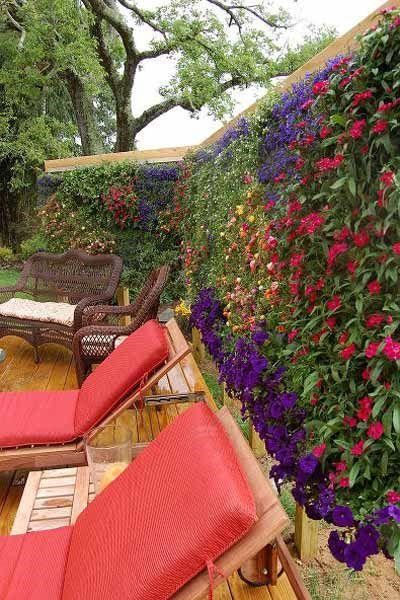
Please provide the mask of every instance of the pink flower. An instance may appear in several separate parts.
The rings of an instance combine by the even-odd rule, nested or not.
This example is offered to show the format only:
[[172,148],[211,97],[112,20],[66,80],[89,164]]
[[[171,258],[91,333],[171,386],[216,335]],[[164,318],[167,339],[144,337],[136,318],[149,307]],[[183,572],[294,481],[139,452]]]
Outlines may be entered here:
[[348,477],[344,477],[340,479],[339,483],[339,487],[340,487],[344,488],[349,487],[349,479]]
[[349,273],[354,274],[359,265],[359,262],[355,260],[353,261],[349,261],[346,266]]
[[388,121],[384,119],[379,119],[375,124],[372,129],[372,132],[380,134],[385,132],[387,130],[388,126]]
[[366,124],[366,119],[361,119],[354,122],[349,131],[350,136],[354,139],[359,139],[363,134]]
[[350,417],[346,415],[343,420],[343,423],[351,428],[353,428],[357,425],[357,421],[355,417]]
[[331,300],[329,300],[326,304],[327,308],[331,311],[335,311],[337,309],[341,306],[341,299],[338,295],[334,295]]
[[332,129],[326,126],[323,126],[320,131],[319,134],[322,140],[326,138],[332,133]]
[[387,492],[386,496],[387,500],[390,504],[394,504],[400,502],[400,493],[397,492],[393,490],[391,490]]
[[356,94],[355,95],[353,99],[353,106],[356,107],[360,104],[365,103],[363,102],[373,97],[373,94],[371,90],[366,90],[366,91]]
[[352,343],[346,347],[342,350],[340,351],[340,355],[344,360],[348,360],[354,355],[356,351],[356,347],[354,343]]
[[388,187],[391,186],[394,180],[394,172],[390,171],[384,171],[380,176],[379,180],[384,184],[384,187]]
[[325,221],[324,217],[318,213],[314,212],[302,218],[298,227],[296,231],[297,234],[303,235],[307,234],[310,235],[323,225]]
[[370,424],[367,430],[367,435],[371,438],[375,440],[378,440],[382,436],[384,432],[384,428],[382,423],[380,422],[376,422]]
[[337,257],[341,254],[347,251],[348,247],[347,243],[345,242],[337,242],[332,245],[328,252],[328,265],[331,266],[333,265]]
[[365,324],[367,328],[372,328],[379,327],[379,325],[383,322],[385,318],[384,315],[381,315],[377,313],[376,313],[367,317]]
[[300,108],[303,110],[305,110],[309,108],[314,102],[314,100],[312,99],[310,99],[308,100],[302,104]]
[[335,326],[337,322],[337,319],[334,317],[329,317],[326,319],[326,323],[330,329],[333,329]]
[[367,285],[368,290],[371,295],[379,295],[379,294],[381,290],[381,285],[378,280],[374,280]]
[[297,336],[299,332],[299,329],[293,329],[288,335],[288,341],[290,342],[294,340]]
[[380,345],[380,342],[370,342],[365,350],[365,354],[368,359],[370,359],[374,357],[377,353],[378,349]]
[[323,443],[322,444],[313,448],[312,453],[316,458],[320,458],[324,453],[326,449],[326,445],[327,444]]
[[365,441],[361,440],[355,444],[351,449],[350,451],[352,455],[357,456],[358,456],[362,455],[364,447],[364,442]]
[[400,358],[400,343],[393,340],[391,336],[389,336],[385,338],[385,344],[383,348],[383,354],[390,360],[399,360]]
[[346,331],[339,336],[339,344],[343,345],[344,344],[348,341],[349,335],[350,334]]
[[301,264],[304,258],[304,253],[299,253],[292,255],[289,262],[291,267],[299,267]]
[[399,242],[392,244],[392,248],[393,252],[397,255],[400,255],[400,242]]
[[327,157],[321,159],[316,162],[317,169],[321,172],[326,172],[331,170],[336,169],[340,166],[344,159],[345,158],[343,154],[338,154],[331,158]]
[[353,235],[353,239],[355,246],[356,246],[361,248],[367,246],[370,240],[368,233],[364,230],[365,231],[360,231],[360,232]]
[[323,80],[325,81],[321,81],[314,84],[312,90],[315,95],[322,95],[326,94],[329,90],[329,80]]
[[371,398],[367,396],[366,396],[359,400],[359,407],[360,407],[356,413],[358,418],[363,421],[367,421],[371,415],[372,411],[372,404],[373,402]]

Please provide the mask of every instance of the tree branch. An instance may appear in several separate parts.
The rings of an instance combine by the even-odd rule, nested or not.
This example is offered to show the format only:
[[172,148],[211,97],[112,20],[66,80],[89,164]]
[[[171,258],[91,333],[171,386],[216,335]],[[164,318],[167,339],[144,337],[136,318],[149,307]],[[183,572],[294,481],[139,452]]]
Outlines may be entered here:
[[219,0],[206,0],[207,2],[216,6],[227,13],[230,18],[230,26],[233,22],[237,27],[240,33],[241,33],[243,25],[239,18],[234,12],[242,10],[249,13],[257,19],[272,28],[277,29],[286,29],[289,27],[283,24],[277,23],[273,20],[269,19],[263,15],[261,11],[256,10],[256,6],[249,6],[237,4],[228,5],[223,2]]
[[21,50],[24,44],[24,43],[26,36],[26,31],[22,26],[12,15],[9,11],[10,10],[6,10],[6,15],[11,26],[21,34],[18,44],[18,49]]
[[97,17],[106,21],[117,31],[120,36],[124,46],[127,57],[130,60],[135,59],[137,53],[131,28],[128,26],[123,17],[119,12],[117,8],[112,8],[113,0],[112,0],[107,3],[103,0],[88,0],[85,5],[89,4],[92,11]]

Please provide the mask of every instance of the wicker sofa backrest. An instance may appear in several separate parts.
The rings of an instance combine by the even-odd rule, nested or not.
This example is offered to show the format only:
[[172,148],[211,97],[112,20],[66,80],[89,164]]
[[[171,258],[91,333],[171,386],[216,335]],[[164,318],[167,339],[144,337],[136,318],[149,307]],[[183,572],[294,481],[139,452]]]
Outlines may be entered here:
[[68,302],[75,305],[82,299],[94,295],[113,294],[118,284],[122,268],[122,261],[120,257],[110,254],[92,256],[81,250],[71,250],[63,254],[54,254],[39,252],[33,255],[26,261],[22,274],[23,291],[41,300],[51,300]]

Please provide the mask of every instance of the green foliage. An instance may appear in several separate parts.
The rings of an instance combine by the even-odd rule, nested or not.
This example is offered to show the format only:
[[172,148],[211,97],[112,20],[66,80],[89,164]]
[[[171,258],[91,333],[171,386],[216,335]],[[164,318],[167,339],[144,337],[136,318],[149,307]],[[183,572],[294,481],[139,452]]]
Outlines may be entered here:
[[20,250],[19,254],[23,261],[29,258],[33,254],[39,251],[44,251],[48,249],[48,243],[45,237],[42,233],[37,233],[31,237],[25,240],[20,244]]
[[16,259],[14,254],[11,248],[7,247],[0,247],[0,265],[8,265],[13,263]]

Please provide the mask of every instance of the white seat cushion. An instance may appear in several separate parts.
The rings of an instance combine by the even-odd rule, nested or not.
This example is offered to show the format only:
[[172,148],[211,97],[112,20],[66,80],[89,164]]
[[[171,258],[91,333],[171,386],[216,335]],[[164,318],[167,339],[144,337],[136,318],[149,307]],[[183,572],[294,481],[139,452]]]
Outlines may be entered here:
[[114,348],[116,348],[129,336],[120,336],[115,339]]
[[55,323],[71,327],[74,321],[74,316],[75,306],[67,303],[47,302],[39,302],[27,299],[14,298],[4,303],[0,304],[0,315],[33,321],[39,321]]

